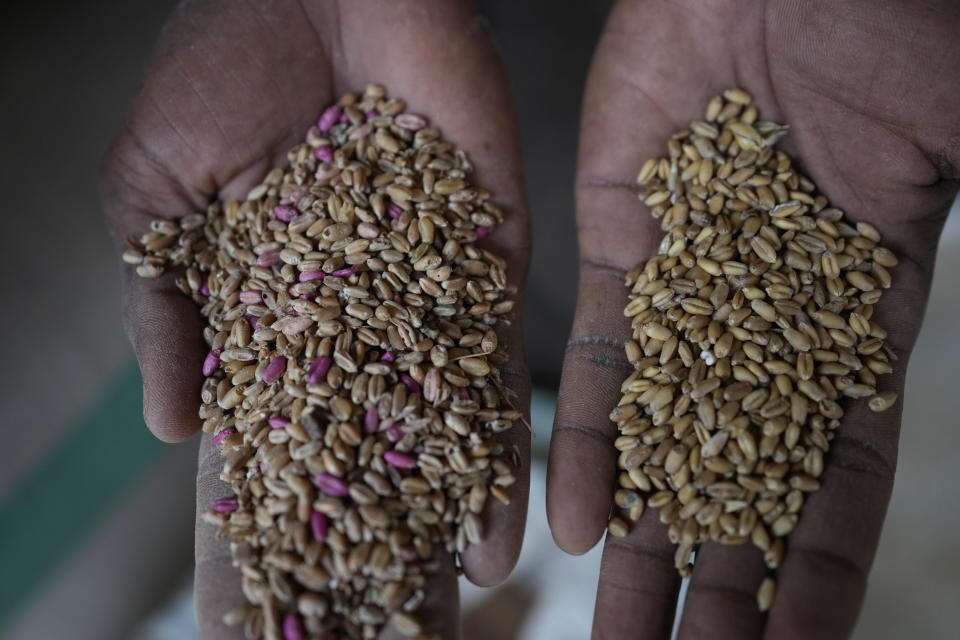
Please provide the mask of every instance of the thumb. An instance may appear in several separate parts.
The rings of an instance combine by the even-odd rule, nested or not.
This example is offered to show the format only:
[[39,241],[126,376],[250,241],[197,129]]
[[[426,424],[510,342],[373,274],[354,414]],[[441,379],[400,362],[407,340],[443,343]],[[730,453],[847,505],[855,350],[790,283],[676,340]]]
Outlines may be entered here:
[[202,338],[202,324],[200,314],[193,301],[179,291],[174,284],[176,275],[169,273],[154,279],[145,279],[138,276],[131,267],[124,271],[123,300],[123,319],[125,330],[134,347],[143,379],[143,410],[145,422],[153,434],[165,442],[179,442],[196,433],[201,425],[198,415],[199,393],[202,382],[202,363],[205,351]]

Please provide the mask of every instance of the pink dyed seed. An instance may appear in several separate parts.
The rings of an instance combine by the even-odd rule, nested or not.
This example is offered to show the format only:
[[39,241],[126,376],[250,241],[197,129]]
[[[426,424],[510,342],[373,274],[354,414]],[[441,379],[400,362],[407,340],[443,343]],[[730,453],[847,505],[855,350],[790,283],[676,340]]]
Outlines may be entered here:
[[349,122],[349,118],[346,113],[342,113],[339,118],[338,121],[339,123],[344,124]]
[[268,384],[269,384],[279,379],[285,371],[287,364],[286,356],[275,356],[263,371],[263,381]]
[[314,539],[321,542],[325,540],[327,535],[327,521],[326,516],[322,513],[314,510],[311,515],[310,523]]
[[407,374],[402,374],[401,379],[402,383],[406,386],[409,391],[414,394],[419,395],[421,394],[421,389],[419,384],[417,381]]
[[403,438],[403,434],[397,425],[393,425],[386,431],[387,439],[392,443],[397,443]]
[[347,267],[349,268],[340,269],[335,271],[330,275],[337,277],[348,277],[355,274],[358,270],[354,267]]
[[209,352],[205,358],[202,367],[202,374],[209,377],[219,366],[221,350],[215,349]]
[[315,151],[315,157],[323,162],[328,163],[333,162],[334,156],[332,149],[328,146],[319,146]]
[[200,293],[205,296],[209,297],[210,293],[208,281],[208,277],[204,276],[200,289]]
[[262,300],[262,295],[260,291],[254,290],[245,290],[240,292],[239,297],[240,301],[246,304],[259,304]]
[[381,357],[381,361],[390,363],[395,361],[395,356],[392,351],[387,350]]
[[273,429],[281,429],[285,427],[290,424],[290,420],[281,416],[273,416],[268,419],[268,425]]
[[238,501],[236,497],[227,497],[225,498],[220,498],[213,503],[213,510],[220,513],[229,513],[238,510]]
[[322,164],[315,173],[316,180],[323,183],[329,180],[339,173],[339,169],[335,165],[327,164]]
[[366,434],[371,434],[377,432],[379,425],[379,416],[376,407],[371,407],[366,411],[364,422],[364,429]]
[[228,427],[218,432],[214,437],[214,441],[216,445],[221,445],[226,438],[232,434],[236,433],[236,429],[233,427]]
[[304,636],[304,628],[299,616],[294,613],[288,613],[285,617],[283,623],[284,640],[303,640]]
[[299,274],[298,278],[300,282],[306,282],[314,280],[318,280],[323,278],[325,274],[319,270],[307,270],[309,271],[304,271]]
[[274,214],[276,218],[284,222],[289,222],[295,219],[299,214],[298,210],[292,206],[288,205],[278,205],[274,210]]
[[403,213],[403,209],[397,204],[390,202],[387,207],[387,212],[391,218],[396,219],[400,218]]
[[246,315],[246,319],[252,330],[256,330],[259,320],[260,319],[253,315]]
[[323,112],[318,121],[317,125],[320,130],[325,133],[329,131],[339,119],[342,113],[342,111],[339,106],[332,105]]
[[379,116],[379,112],[376,110],[371,110],[367,112],[366,111],[365,117],[366,121],[368,121]]
[[320,356],[312,362],[308,369],[308,383],[315,384],[322,382],[325,378],[332,364],[332,360],[326,356]]
[[427,122],[424,117],[416,114],[406,113],[396,115],[394,121],[397,126],[412,131],[417,131],[426,126]]
[[488,235],[490,230],[489,227],[483,226],[478,226],[475,231],[476,239],[477,241],[484,239]]
[[271,250],[273,251],[268,251],[262,254],[257,257],[257,266],[266,267],[272,266],[280,262],[279,250]]
[[323,491],[329,495],[335,497],[343,497],[348,495],[349,491],[347,483],[341,479],[329,473],[321,473],[316,476],[315,481],[316,485]]
[[415,457],[398,451],[389,451],[383,454],[385,461],[392,466],[404,469],[410,469],[417,466],[417,461]]

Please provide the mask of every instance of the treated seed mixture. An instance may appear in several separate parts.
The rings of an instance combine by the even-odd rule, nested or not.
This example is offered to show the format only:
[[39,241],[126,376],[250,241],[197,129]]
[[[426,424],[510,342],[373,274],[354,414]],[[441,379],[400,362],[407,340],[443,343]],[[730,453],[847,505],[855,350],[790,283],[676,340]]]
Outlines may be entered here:
[[482,513],[489,496],[506,504],[519,457],[496,442],[497,436],[523,417],[511,404],[497,367],[507,361],[493,328],[513,309],[502,258],[476,245],[503,216],[486,191],[470,185],[467,155],[441,139],[439,131],[373,84],[360,96],[348,94],[323,112],[317,125],[287,155],[289,167],[273,169],[243,202],[220,203],[176,221],[159,219],[123,256],[143,277],[155,277],[173,265],[186,270],[176,283],[201,306],[209,352],[203,364],[201,419],[225,458],[222,476],[233,492],[213,503],[204,518],[227,537],[248,603],[226,614],[225,623],[244,625],[247,638],[373,638],[389,621],[405,636],[425,637],[414,614],[424,597],[425,580],[436,568],[435,547],[458,553],[483,538]]
[[[670,137],[667,157],[648,160],[639,171],[640,197],[666,232],[657,255],[627,274],[632,335],[625,352],[635,370],[621,385],[623,396],[609,417],[618,425],[619,481],[609,532],[622,537],[647,506],[657,508],[676,548],[675,565],[683,576],[690,575],[692,554],[699,543],[741,544],[749,540],[763,552],[767,568],[776,570],[784,556],[784,539],[796,526],[806,494],[818,490],[825,456],[843,415],[841,398],[868,398],[871,410],[884,411],[896,401],[896,393],[878,391],[877,376],[891,372],[895,354],[883,343],[887,333],[872,320],[873,308],[892,281],[888,269],[898,263],[893,253],[879,245],[879,232],[865,221],[852,226],[774,146],[788,127],[760,120],[747,92],[735,88],[709,101],[704,118]],[[767,611],[775,595],[774,579],[766,578],[757,592],[758,607]]]

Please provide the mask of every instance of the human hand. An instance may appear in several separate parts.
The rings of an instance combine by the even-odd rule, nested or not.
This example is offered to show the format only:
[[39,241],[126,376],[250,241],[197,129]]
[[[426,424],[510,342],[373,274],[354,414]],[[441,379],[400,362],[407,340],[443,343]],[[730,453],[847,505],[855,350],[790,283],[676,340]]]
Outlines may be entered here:
[[[411,111],[427,114],[451,142],[468,151],[476,170],[476,183],[490,190],[505,212],[505,222],[483,243],[508,259],[511,282],[523,283],[528,255],[528,224],[512,110],[501,66],[482,22],[466,2],[439,0],[408,2],[235,3],[218,0],[201,0],[181,5],[166,26],[128,120],[108,154],[102,176],[103,199],[116,237],[140,236],[154,217],[174,218],[205,209],[210,200],[240,200],[272,167],[284,164],[287,149],[300,139],[325,107],[345,91],[362,91],[367,82],[383,82],[392,95],[406,99]],[[174,287],[174,275],[142,280],[129,267],[124,274],[124,324],[136,350],[144,380],[144,415],[149,428],[163,441],[181,441],[199,430],[198,406],[203,353],[200,310]],[[521,427],[505,433],[507,447],[518,445],[522,461],[508,507],[490,500],[484,515],[485,542],[468,548],[461,559],[465,573],[475,583],[488,586],[506,578],[519,553],[526,511],[529,438]],[[226,542],[213,540],[214,526],[197,524],[196,604],[202,638],[235,637],[238,632],[221,624],[222,614],[242,601],[239,572],[231,566]],[[420,614],[444,639],[458,636],[458,600],[453,558],[447,557]],[[219,477],[222,459],[207,433],[201,440],[197,506],[203,512],[225,489]],[[515,322],[500,335],[513,360],[501,371],[523,407],[528,402],[528,386],[520,343],[520,325]]]
[[[577,189],[577,214],[581,260],[578,308],[566,357],[550,457],[547,511],[555,539],[568,552],[582,553],[594,545],[605,530],[616,474],[615,427],[607,416],[618,400],[621,381],[632,371],[622,349],[631,332],[622,311],[626,301],[623,274],[653,254],[664,233],[636,197],[635,177],[646,158],[663,155],[668,135],[701,117],[708,98],[736,85],[751,91],[763,119],[789,124],[792,130],[779,144],[831,200],[853,220],[873,223],[900,261],[874,315],[900,359],[882,386],[902,395],[908,357],[920,327],[941,227],[960,180],[960,85],[953,70],[960,64],[960,49],[956,45],[960,8],[954,3],[747,1],[622,0],[615,8],[595,54],[583,110]],[[854,627],[892,487],[900,425],[900,409],[873,415],[862,401],[849,406],[831,450],[820,490],[809,496],[778,572],[777,596],[768,615],[758,612],[755,593],[766,571],[760,552],[751,546],[728,547],[709,542],[699,549],[680,628],[680,638],[846,638]],[[603,555],[593,630],[595,638],[669,638],[680,579],[673,568],[673,548],[655,510],[647,510],[625,539],[608,538]]]

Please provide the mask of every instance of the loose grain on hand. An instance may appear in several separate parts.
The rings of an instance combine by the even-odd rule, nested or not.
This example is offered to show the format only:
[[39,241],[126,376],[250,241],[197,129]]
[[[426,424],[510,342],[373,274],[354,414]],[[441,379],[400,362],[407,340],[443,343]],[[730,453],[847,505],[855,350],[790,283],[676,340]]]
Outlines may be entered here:
[[[628,302],[625,311],[634,333],[624,349],[635,371],[621,384],[622,399],[610,415],[621,435],[615,441],[621,471],[608,530],[613,536],[627,535],[627,522],[640,518],[643,504],[658,509],[672,542],[679,545],[674,564],[682,575],[689,575],[691,551],[701,543],[743,544],[749,540],[762,551],[768,568],[775,570],[784,559],[784,539],[798,525],[806,495],[818,489],[830,443],[841,424],[843,398],[869,398],[869,408],[879,412],[895,404],[896,393],[878,390],[878,375],[890,373],[896,356],[885,344],[886,332],[872,320],[874,308],[892,281],[887,269],[898,264],[893,252],[879,245],[880,234],[869,222],[849,223],[774,144],[789,131],[786,126],[758,120],[748,92],[734,88],[708,101],[705,118],[670,136],[666,157],[647,160],[638,172],[639,196],[666,233],[655,256],[627,273]],[[766,612],[775,596],[775,581],[768,576],[757,592],[758,607]]]
[[509,358],[498,342],[495,327],[508,323],[515,288],[507,283],[505,259],[477,245],[503,216],[486,191],[469,183],[471,166],[464,152],[445,142],[424,117],[406,112],[404,103],[371,84],[363,95],[348,94],[323,112],[317,125],[287,155],[288,166],[274,169],[241,202],[213,203],[204,213],[173,220],[158,220],[123,256],[144,277],[156,277],[172,266],[184,269],[177,286],[201,306],[209,352],[203,364],[200,416],[225,459],[222,475],[234,494],[216,501],[203,516],[228,539],[248,603],[225,615],[225,623],[242,625],[248,638],[374,638],[389,621],[403,635],[424,637],[414,615],[425,596],[425,583],[438,566],[434,549],[457,553],[483,538],[481,516],[489,496],[506,504],[519,456],[498,443],[497,435],[524,418],[512,405],[497,368]]

